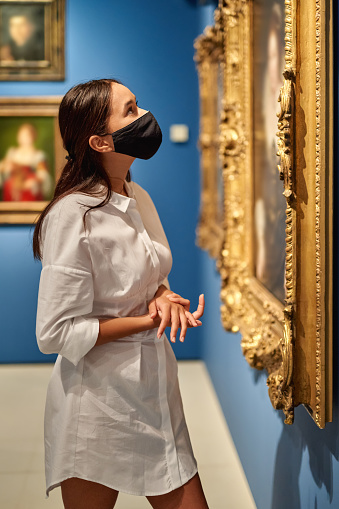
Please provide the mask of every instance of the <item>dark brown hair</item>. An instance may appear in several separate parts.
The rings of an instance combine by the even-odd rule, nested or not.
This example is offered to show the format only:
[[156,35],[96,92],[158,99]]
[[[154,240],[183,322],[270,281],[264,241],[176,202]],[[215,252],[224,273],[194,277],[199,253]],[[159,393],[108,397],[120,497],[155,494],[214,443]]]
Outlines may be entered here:
[[[88,210],[101,207],[108,203],[112,193],[110,180],[101,162],[100,154],[91,148],[89,144],[89,138],[95,134],[103,137],[107,132],[107,122],[111,112],[112,83],[120,83],[117,79],[104,79],[100,80],[93,80],[86,83],[77,85],[70,89],[62,99],[59,110],[59,125],[64,147],[68,151],[67,161],[56,186],[53,198],[43,211],[36,224],[33,239],[33,248],[34,258],[42,259],[41,244],[41,230],[44,219],[54,204],[64,197],[72,193],[78,192],[90,195],[96,195],[98,183],[104,184],[107,188],[106,196],[98,205],[88,208],[84,215],[84,221]],[[130,180],[129,172],[126,180]]]

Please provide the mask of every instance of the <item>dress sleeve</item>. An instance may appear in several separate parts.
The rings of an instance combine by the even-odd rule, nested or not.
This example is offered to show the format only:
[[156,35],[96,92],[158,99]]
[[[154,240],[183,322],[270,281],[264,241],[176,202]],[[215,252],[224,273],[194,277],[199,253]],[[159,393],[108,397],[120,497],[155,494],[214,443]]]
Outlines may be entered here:
[[87,315],[92,312],[94,295],[91,258],[89,253],[88,240],[83,223],[83,214],[85,209],[76,202],[74,195],[64,199],[53,207],[45,219],[43,235],[43,267],[40,279],[37,315],[36,332],[39,349],[44,353],[57,353],[63,356],[76,365],[85,354],[95,345],[99,330],[99,320]]
[[170,285],[167,277],[159,284],[163,284],[169,291],[170,289]]

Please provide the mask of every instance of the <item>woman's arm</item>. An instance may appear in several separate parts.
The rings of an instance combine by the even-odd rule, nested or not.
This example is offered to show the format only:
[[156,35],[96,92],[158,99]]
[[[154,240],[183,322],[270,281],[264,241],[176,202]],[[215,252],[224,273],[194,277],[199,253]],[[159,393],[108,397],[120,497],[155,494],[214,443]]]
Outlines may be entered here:
[[141,332],[153,329],[159,326],[161,320],[158,316],[153,319],[149,314],[139,316],[115,318],[103,320],[99,320],[99,331],[97,340],[94,346],[99,346],[130,335]]
[[[94,346],[99,346],[127,336],[133,334],[153,329],[159,326],[162,321],[155,308],[153,314],[151,308],[149,314],[137,316],[116,318],[111,319],[99,320],[99,331],[97,340]],[[163,284],[157,291],[156,296],[174,293],[167,289]]]
[[[149,314],[139,316],[127,317],[99,320],[99,332],[95,346],[99,346],[130,335],[159,327],[158,334],[160,338],[166,327],[171,325],[171,341],[174,342],[179,326],[181,329],[180,341],[184,340],[187,328],[201,325],[199,318],[203,315],[204,309],[204,298],[202,294],[199,299],[199,303],[197,311],[192,314],[188,311],[189,307],[189,301],[168,290],[165,286],[161,285],[149,305]],[[175,302],[170,302],[171,297]]]

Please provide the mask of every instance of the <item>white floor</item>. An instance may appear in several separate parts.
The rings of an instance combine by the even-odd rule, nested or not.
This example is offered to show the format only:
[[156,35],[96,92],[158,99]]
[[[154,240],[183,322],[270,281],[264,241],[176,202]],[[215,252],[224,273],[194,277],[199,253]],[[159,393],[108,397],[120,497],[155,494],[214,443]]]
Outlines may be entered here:
[[[40,365],[0,366],[0,507],[4,509],[63,509],[59,488],[52,491],[49,500],[45,500],[44,489],[43,440],[43,418],[45,394],[52,365]],[[233,443],[205,366],[201,361],[179,361],[179,379],[186,417],[202,483],[210,509],[255,509],[255,505]],[[116,509],[139,509],[151,507],[145,497],[135,497],[119,493]]]

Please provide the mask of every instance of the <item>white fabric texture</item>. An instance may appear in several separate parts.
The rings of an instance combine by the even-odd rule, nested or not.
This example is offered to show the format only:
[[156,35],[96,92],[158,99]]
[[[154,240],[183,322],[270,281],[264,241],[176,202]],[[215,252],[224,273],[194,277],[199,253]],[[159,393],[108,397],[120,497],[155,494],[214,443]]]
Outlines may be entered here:
[[59,353],[48,388],[45,415],[45,444],[46,494],[67,478],[76,477],[97,482],[122,492],[137,495],[157,495],[167,493],[187,482],[197,471],[183,410],[177,375],[177,363],[172,349],[165,334],[158,340],[156,329],[132,335],[94,348],[99,328],[99,318],[106,318],[141,315],[148,312],[148,303],[162,283],[168,285],[167,277],[173,263],[169,246],[155,207],[147,192],[135,183],[126,183],[128,197],[113,193],[109,202],[104,207],[88,211],[84,227],[83,216],[88,207],[99,203],[103,199],[74,193],[55,204],[45,219],[42,232],[43,250],[43,267],[40,280],[36,333],[39,347],[44,353]]

